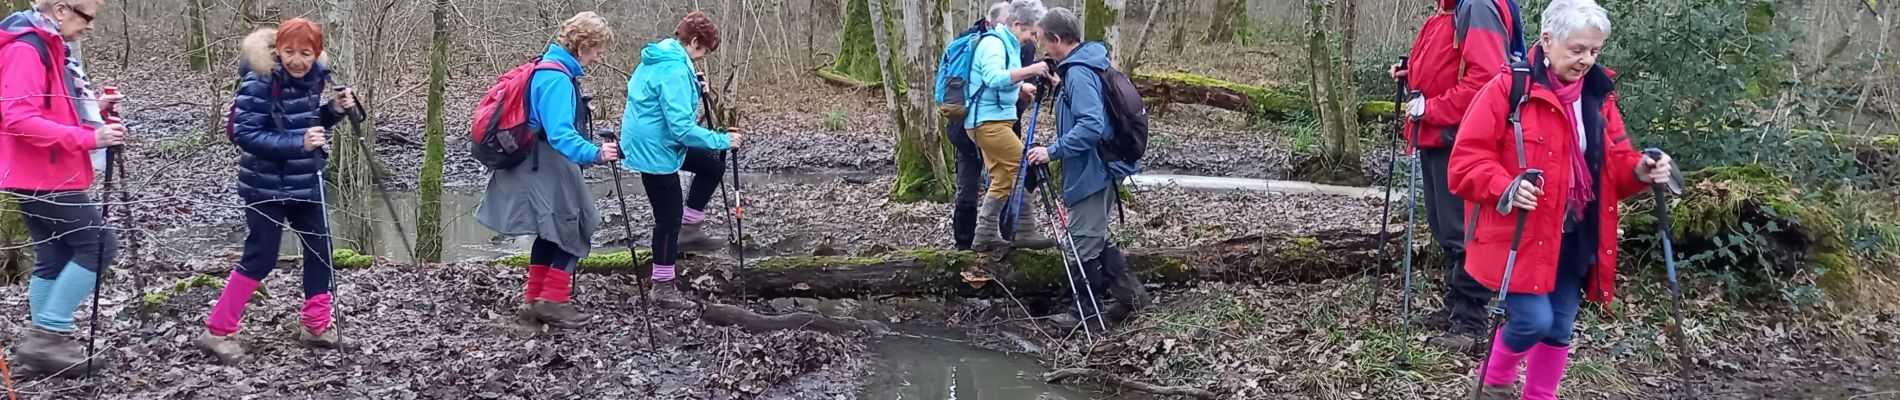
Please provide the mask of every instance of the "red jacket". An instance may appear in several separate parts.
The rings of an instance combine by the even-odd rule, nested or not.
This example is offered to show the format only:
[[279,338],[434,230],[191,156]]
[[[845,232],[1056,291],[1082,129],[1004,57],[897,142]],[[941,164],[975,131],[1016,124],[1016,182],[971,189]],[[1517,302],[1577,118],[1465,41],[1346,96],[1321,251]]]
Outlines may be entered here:
[[[1454,194],[1479,206],[1475,211],[1479,216],[1473,239],[1467,246],[1466,270],[1477,280],[1493,290],[1500,288],[1518,209],[1506,216],[1495,208],[1514,178],[1521,173],[1514,136],[1509,122],[1511,74],[1503,74],[1482,88],[1461,125],[1461,135],[1451,153],[1448,177]],[[1539,199],[1538,210],[1528,213],[1509,293],[1548,294],[1555,284],[1568,196],[1564,189],[1573,179],[1569,165],[1571,154],[1579,148],[1571,133],[1575,128],[1557,107],[1563,107],[1548,87],[1541,51],[1533,51],[1531,97],[1520,109],[1528,167],[1542,170],[1544,195]],[[1585,78],[1581,117],[1590,149],[1585,154],[1597,176],[1596,237],[1597,262],[1584,285],[1587,299],[1607,302],[1613,297],[1616,260],[1618,201],[1648,190],[1650,186],[1636,179],[1634,171],[1642,156],[1631,144],[1615,101],[1613,72],[1598,64]]]
[[1440,13],[1426,19],[1409,55],[1407,86],[1422,93],[1426,99],[1426,109],[1418,136],[1414,139],[1411,120],[1403,128],[1408,141],[1418,148],[1444,148],[1453,145],[1459,123],[1479,89],[1496,76],[1508,72],[1510,37],[1520,32],[1513,32],[1509,0],[1440,0]]
[[[0,188],[34,191],[86,190],[93,182],[94,174],[89,152],[96,147],[95,129],[81,122],[64,76],[67,50],[57,33],[20,25],[31,22],[16,14],[0,28],[0,84]],[[32,44],[16,39],[23,35],[36,35],[45,42],[51,65],[49,69],[40,52]]]

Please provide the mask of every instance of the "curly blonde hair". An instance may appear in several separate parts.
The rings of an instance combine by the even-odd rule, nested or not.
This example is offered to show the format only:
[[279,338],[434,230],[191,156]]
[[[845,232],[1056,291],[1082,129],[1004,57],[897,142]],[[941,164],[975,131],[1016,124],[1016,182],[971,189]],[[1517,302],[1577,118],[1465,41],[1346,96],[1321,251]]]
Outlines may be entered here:
[[592,11],[583,11],[561,23],[556,39],[556,43],[570,51],[578,52],[582,49],[601,48],[610,44],[613,40],[614,34],[604,18]]

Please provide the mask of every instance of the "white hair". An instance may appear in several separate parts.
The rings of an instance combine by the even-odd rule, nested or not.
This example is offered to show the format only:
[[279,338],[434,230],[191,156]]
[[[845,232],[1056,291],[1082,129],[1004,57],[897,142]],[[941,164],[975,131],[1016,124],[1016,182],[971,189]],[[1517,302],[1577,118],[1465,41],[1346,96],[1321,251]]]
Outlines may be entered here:
[[1555,0],[1543,11],[1541,29],[1542,33],[1550,35],[1554,41],[1561,43],[1572,34],[1588,28],[1597,28],[1607,37],[1611,32],[1612,28],[1607,10],[1592,0]]
[[985,19],[991,24],[997,24],[1007,22],[1005,21],[1000,21],[1005,12],[1009,9],[1011,3],[1007,1],[999,1],[991,5],[988,10]]
[[1040,0],[1012,0],[1009,23],[1017,23],[1034,26],[1045,16],[1047,9]]

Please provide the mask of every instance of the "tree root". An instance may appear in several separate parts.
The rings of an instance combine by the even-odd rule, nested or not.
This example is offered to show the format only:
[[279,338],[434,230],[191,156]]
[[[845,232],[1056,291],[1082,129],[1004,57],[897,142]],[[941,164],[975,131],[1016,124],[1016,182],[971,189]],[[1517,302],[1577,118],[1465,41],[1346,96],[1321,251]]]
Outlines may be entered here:
[[1213,399],[1218,397],[1212,392],[1196,388],[1180,386],[1162,386],[1130,379],[1098,369],[1086,368],[1069,368],[1051,372],[1044,375],[1045,382],[1056,383],[1066,379],[1080,377],[1093,378],[1113,384],[1119,387],[1158,395],[1171,396],[1186,396],[1199,399]]
[[726,326],[738,326],[750,332],[759,332],[781,330],[804,329],[833,334],[862,333],[881,334],[889,332],[888,328],[878,322],[846,318],[835,318],[813,313],[801,312],[782,315],[766,316],[737,306],[722,304],[707,304],[700,318],[712,324]]

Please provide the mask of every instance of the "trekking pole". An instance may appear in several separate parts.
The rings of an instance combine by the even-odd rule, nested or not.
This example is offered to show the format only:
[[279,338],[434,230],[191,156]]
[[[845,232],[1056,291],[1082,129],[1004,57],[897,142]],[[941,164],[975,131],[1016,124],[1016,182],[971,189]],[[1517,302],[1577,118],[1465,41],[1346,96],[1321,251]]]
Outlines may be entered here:
[[[1067,256],[1075,260],[1075,267],[1078,273],[1088,285],[1083,287],[1083,293],[1087,295],[1087,299],[1093,309],[1098,324],[1105,334],[1108,329],[1099,300],[1093,290],[1093,281],[1089,278],[1087,270],[1081,259],[1072,234],[1067,228],[1069,224],[1067,209],[1061,202],[1054,199],[1060,191],[1050,174],[1050,170],[1046,164],[1038,167],[1044,178],[1042,182],[1043,187],[1042,196],[1045,202],[1045,211],[1052,227],[1056,229],[1059,237],[1066,239],[1066,246],[1069,250]],[[1083,320],[1086,327],[1086,315]]]
[[[100,198],[101,220],[96,232],[101,237],[105,236],[110,212],[110,197],[116,186],[115,166],[123,149],[123,145],[114,145],[105,149],[106,160],[103,167],[104,177],[103,189]],[[98,339],[99,302],[104,279],[95,279],[92,291],[91,317],[89,323],[89,334],[87,348],[87,360],[85,380],[91,384],[96,374],[94,358],[98,357],[96,350],[96,343]],[[108,124],[115,124],[123,122],[109,109],[101,110],[102,121]],[[96,246],[96,250],[103,264],[105,240],[100,240]],[[115,95],[119,92],[116,87],[105,87],[104,95]],[[109,265],[99,265],[100,272],[109,271]]]
[[[411,267],[419,267],[420,263],[410,236],[408,236],[395,206],[388,193],[382,189],[380,179],[387,171],[377,168],[377,163],[373,160],[375,154],[365,141],[361,125],[367,119],[362,105],[360,101],[356,106],[345,110],[347,114],[355,139],[353,140],[372,168],[372,184],[376,186],[376,191],[390,214],[392,225],[396,228],[407,253],[411,259]],[[339,86],[336,90],[340,92],[348,88]]]
[[[1410,317],[1412,300],[1414,255],[1416,251],[1414,243],[1417,211],[1416,207],[1419,194],[1417,190],[1418,179],[1421,174],[1420,156],[1414,139],[1408,142],[1409,173],[1407,177],[1406,208],[1406,224],[1403,231],[1405,238],[1403,252],[1402,272],[1403,276],[1401,326],[1402,338],[1409,338],[1411,331],[1411,321]],[[1409,342],[1403,341],[1399,357],[1398,366],[1409,366]],[[1416,138],[1421,132],[1422,119],[1413,119],[1411,137]],[[1412,97],[1422,97],[1422,93],[1413,90]]]
[[[1669,213],[1668,196],[1681,193],[1681,173],[1672,169],[1672,180],[1666,184],[1655,184],[1653,190],[1656,204],[1653,213],[1656,218],[1664,254],[1668,284],[1672,299],[1672,314],[1676,327],[1672,338],[1678,351],[1679,377],[1683,382],[1683,388],[1690,393],[1689,398],[1696,397],[1693,389],[1689,382],[1693,360],[1686,343],[1685,325],[1681,314],[1682,296],[1679,285],[1677,267],[1671,236],[1671,221]],[[1665,154],[1661,149],[1652,148],[1644,150],[1645,156],[1651,160],[1659,160]]]
[[[737,267],[733,273],[732,279],[740,291],[739,296],[743,298],[745,294],[745,286],[742,281],[746,261],[743,222],[743,188],[740,182],[740,152],[735,149],[728,149],[721,152],[722,162],[729,162],[732,181],[731,185],[722,185],[722,199],[729,207],[732,218],[728,223],[729,232],[733,233],[728,243],[734,247],[738,258]],[[707,96],[701,103],[703,125],[708,129],[716,129],[711,98]],[[705,83],[703,76],[698,76],[702,89]]]
[[[1087,322],[1088,315],[1083,313],[1082,292],[1076,283],[1076,271],[1070,267],[1070,258],[1079,258],[1079,255],[1061,251],[1065,247],[1072,249],[1072,238],[1065,227],[1066,221],[1057,211],[1057,206],[1051,198],[1049,193],[1045,190],[1041,197],[1045,207],[1044,213],[1047,226],[1053,233],[1058,243],[1058,252],[1062,252],[1061,258],[1071,291],[1074,305],[1080,315],[1081,325],[1086,337],[1090,341],[1094,341],[1094,336]],[[1083,284],[1087,284],[1085,274]],[[1045,170],[1047,166],[1038,166]]]
[[[631,225],[632,218],[626,201],[620,166],[616,165],[609,165],[610,170],[620,211],[627,222],[623,226],[626,236],[626,242],[630,260],[634,259],[633,255],[637,251],[634,247],[634,233]],[[644,314],[643,318],[647,342],[648,351],[654,350],[654,338],[652,326],[652,306],[648,292],[648,285],[651,279],[640,279],[640,290]],[[595,132],[593,123],[591,102],[593,99],[592,95],[583,95],[581,99],[582,107],[589,111],[589,117],[585,127],[591,137]],[[611,142],[618,142],[618,133],[600,132],[599,135]]]
[[[1023,150],[1019,162],[1019,169],[1016,184],[1006,208],[1010,209],[1009,220],[1013,225],[1020,216],[1020,209],[1022,205],[1022,197],[1026,191],[1025,187],[1028,175],[1027,156],[1035,141],[1036,129],[1036,123],[1039,118],[1039,114],[1043,90],[1038,90],[1032,101],[1032,110],[1030,119],[1024,125],[1025,136]],[[1053,69],[1054,60],[1046,58],[1040,62],[1048,64]],[[1045,174],[1045,180],[1050,177]]]
[[[1395,79],[1397,86],[1394,102],[1393,138],[1388,139],[1388,154],[1387,177],[1382,204],[1382,213],[1376,223],[1379,230],[1375,244],[1376,250],[1376,263],[1372,275],[1372,283],[1374,293],[1368,313],[1376,315],[1380,301],[1377,294],[1382,286],[1380,270],[1386,266],[1386,253],[1388,245],[1389,227],[1392,199],[1392,193],[1396,188],[1396,165],[1399,153],[1398,145],[1403,127],[1406,113],[1403,107],[1407,93],[1405,79]],[[1409,64],[1409,57],[1401,56],[1397,71],[1406,71]]]
[[[1476,384],[1472,393],[1473,399],[1480,399],[1483,392],[1483,380],[1491,366],[1489,361],[1495,351],[1495,343],[1489,343],[1500,339],[1499,329],[1507,316],[1505,305],[1526,221],[1527,211],[1515,209],[1513,204],[1516,193],[1522,185],[1541,185],[1543,171],[1529,168],[1525,154],[1522,123],[1519,111],[1526,97],[1514,94],[1518,98],[1510,99],[1513,103],[1508,119],[1513,131],[1519,169],[1524,171],[1508,184],[1506,193],[1500,199],[1497,205],[1497,211],[1501,214],[1516,214],[1513,231],[1503,275],[1494,304],[1489,310],[1492,318],[1491,329],[1494,333],[1486,339],[1486,355],[1480,362]],[[1528,74],[1528,67],[1519,67],[1513,66],[1513,75]],[[1476,212],[1483,212],[1474,208],[1474,218]],[[1513,365],[1504,368],[1517,368]]]

